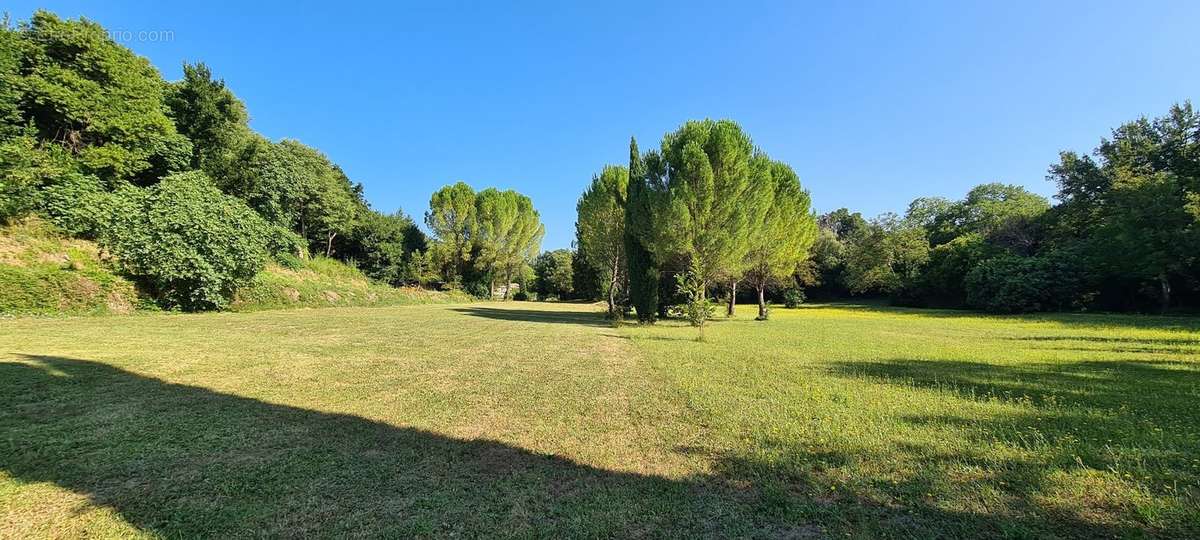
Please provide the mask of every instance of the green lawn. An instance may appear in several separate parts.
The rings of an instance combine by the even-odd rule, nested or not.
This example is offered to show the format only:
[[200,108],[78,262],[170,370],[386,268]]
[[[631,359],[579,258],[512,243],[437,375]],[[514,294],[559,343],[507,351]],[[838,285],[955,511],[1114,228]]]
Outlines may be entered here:
[[608,325],[593,305],[508,303],[0,321],[0,537],[227,536],[808,537],[1197,537],[1200,529],[1200,319],[1068,315],[1003,318],[862,306],[815,306],[774,312],[771,322],[754,322],[751,306],[707,328],[708,343],[693,342],[694,329],[672,322],[646,327]]

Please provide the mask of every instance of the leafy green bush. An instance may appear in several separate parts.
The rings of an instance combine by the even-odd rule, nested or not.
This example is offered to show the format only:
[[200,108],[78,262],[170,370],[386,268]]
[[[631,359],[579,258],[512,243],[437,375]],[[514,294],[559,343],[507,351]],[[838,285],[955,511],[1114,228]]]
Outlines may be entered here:
[[189,172],[169,176],[147,190],[129,187],[118,193],[115,221],[105,240],[127,272],[143,283],[165,307],[189,310],[218,309],[226,307],[236,288],[250,281],[267,260],[268,227],[261,217],[239,200],[221,193],[201,172]]
[[300,258],[290,253],[279,253],[274,256],[276,262],[281,266],[290,270],[301,270],[304,266],[304,261]]
[[91,239],[99,237],[104,231],[114,210],[114,199],[112,193],[108,192],[96,176],[76,173],[68,173],[48,184],[40,193],[40,206],[43,213],[62,230],[74,236]]
[[790,308],[795,308],[802,304],[807,300],[803,290],[796,288],[789,288],[783,292],[782,297],[785,307]]
[[522,291],[517,291],[513,296],[513,300],[518,301],[530,301],[530,296],[528,292]]
[[491,292],[489,283],[479,281],[468,282],[463,291],[475,298],[480,299],[491,299]]
[[270,225],[267,238],[267,248],[270,253],[277,256],[289,256],[298,260],[306,256],[307,252],[307,241],[298,234],[287,228],[279,225]]
[[1086,290],[1087,275],[1077,254],[1070,252],[1052,252],[1035,257],[1024,257],[1013,255],[1005,255],[984,261],[970,271],[965,281],[967,304],[972,307],[995,313],[1013,313],[1067,309],[1077,309],[1087,305],[1089,297],[1081,292]]

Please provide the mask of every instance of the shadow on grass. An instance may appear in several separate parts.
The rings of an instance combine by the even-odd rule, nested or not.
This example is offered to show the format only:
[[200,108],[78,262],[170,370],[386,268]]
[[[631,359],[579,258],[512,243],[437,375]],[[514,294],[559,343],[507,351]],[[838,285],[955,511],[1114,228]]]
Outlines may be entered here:
[[452,308],[452,311],[472,316],[505,321],[547,323],[552,324],[569,324],[591,326],[611,326],[610,322],[605,319],[602,313],[593,313],[577,311],[568,311],[537,309],[508,308],[473,306]]
[[[864,487],[829,495],[824,470],[855,461],[892,458],[845,451],[808,452],[796,441],[779,441],[787,460],[723,453],[699,446],[678,448],[679,453],[708,455],[714,473],[677,480],[606,470],[488,440],[463,440],[346,415],[307,410],[149,378],[97,362],[59,357],[25,355],[23,363],[0,363],[0,470],[23,482],[51,482],[109,508],[138,529],[166,537],[282,536],[365,537],[459,536],[476,537],[815,537],[852,532],[868,537],[992,537],[1046,533],[1078,537],[1127,535],[1141,530],[1036,513],[1009,515],[945,510],[937,499],[882,499],[876,489]],[[889,493],[925,493],[933,483],[951,481],[933,467],[887,488]],[[1163,386],[1160,391],[1178,392],[1176,377],[1151,372]],[[997,474],[1037,473],[1018,463]],[[875,368],[860,364],[846,368],[858,374]],[[892,376],[883,366],[875,375]]]
[[1002,315],[970,310],[964,310],[891,306],[882,302],[847,303],[839,302],[817,304],[805,304],[793,309],[797,310],[831,308],[890,314],[908,314],[928,318],[976,318],[985,317],[993,319],[1026,322],[1051,322],[1071,326],[1119,326],[1146,329],[1200,332],[1200,317],[1191,316],[1131,314],[1085,313],[1039,313]]
[[[1198,537],[1200,530],[1200,474],[1193,459],[1200,454],[1200,418],[1195,413],[1200,387],[1200,363],[1170,360],[1057,362],[1016,367],[975,362],[904,360],[837,363],[832,370],[841,376],[947,393],[972,401],[1008,403],[1018,408],[989,415],[941,413],[901,413],[901,422],[967,438],[968,447],[946,452],[912,444],[891,453],[892,459],[909,459],[923,464],[923,471],[982,471],[990,485],[1008,486],[1009,506],[1018,513],[1046,519],[1045,530],[1054,530],[1053,521],[1065,519],[1061,513],[1042,507],[1045,494],[1054,490],[1054,475],[1070,471],[1131,473],[1139,485],[1137,495],[1105,500],[1109,495],[1100,484],[1074,496],[1091,504],[1089,511],[1104,509],[1125,523],[1107,530],[1094,523],[1077,522],[1069,535],[1137,537]],[[1131,508],[1131,499],[1157,500],[1165,505]],[[930,485],[946,480],[947,475],[931,474]],[[998,446],[1008,450],[991,455],[982,449]],[[1126,508],[1116,512],[1111,504]]]

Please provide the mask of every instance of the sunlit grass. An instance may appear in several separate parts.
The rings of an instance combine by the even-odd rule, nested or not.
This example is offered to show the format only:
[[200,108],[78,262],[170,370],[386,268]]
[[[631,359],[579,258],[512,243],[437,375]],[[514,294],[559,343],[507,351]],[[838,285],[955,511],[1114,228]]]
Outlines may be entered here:
[[706,344],[693,341],[695,329],[670,320],[653,327],[608,325],[593,305],[515,303],[42,320],[0,320],[0,536],[223,536],[251,529],[261,535],[710,536],[1003,537],[1194,536],[1200,532],[1200,333],[1197,319],[1109,316],[981,317],[963,313],[819,305],[773,312],[771,322],[754,322],[752,306],[706,327]]

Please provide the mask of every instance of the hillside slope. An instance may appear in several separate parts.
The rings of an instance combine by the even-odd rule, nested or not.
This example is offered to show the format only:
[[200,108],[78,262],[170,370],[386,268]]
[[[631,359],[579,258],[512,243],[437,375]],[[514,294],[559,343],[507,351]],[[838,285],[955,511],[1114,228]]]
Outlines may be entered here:
[[236,292],[232,307],[233,311],[250,311],[296,307],[377,306],[464,302],[472,300],[469,296],[458,292],[450,293],[405,287],[399,288],[371,281],[355,267],[322,256],[302,261],[294,261],[290,268],[272,262],[250,284]]
[[[94,242],[64,236],[51,225],[41,220],[31,219],[17,224],[0,227],[0,315],[88,315],[127,314],[139,310],[157,310],[152,297],[139,291],[135,283],[118,272],[113,260]],[[288,267],[272,262],[249,284],[236,292],[231,310],[252,311],[298,307],[377,306],[466,302],[472,298],[461,293],[448,293],[411,288],[398,288],[372,281],[354,267],[332,259],[319,257],[304,261],[296,260]]]

